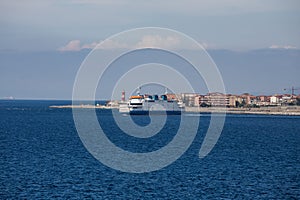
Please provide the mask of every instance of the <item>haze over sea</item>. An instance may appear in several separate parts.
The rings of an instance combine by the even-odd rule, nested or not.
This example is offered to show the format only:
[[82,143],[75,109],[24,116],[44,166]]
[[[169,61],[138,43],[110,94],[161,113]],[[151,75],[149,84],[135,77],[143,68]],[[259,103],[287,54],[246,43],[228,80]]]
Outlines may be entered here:
[[[158,199],[162,198],[173,199],[205,199],[209,198],[240,199],[300,199],[300,116],[237,115],[227,115],[225,125],[220,138],[218,142],[210,154],[203,159],[199,159],[198,153],[210,121],[210,114],[201,115],[197,136],[192,144],[182,157],[170,165],[158,171],[147,173],[137,174],[125,173],[106,167],[93,157],[84,147],[75,129],[71,109],[50,109],[49,105],[61,105],[70,104],[70,101],[32,101],[14,100],[8,101],[0,100],[0,139],[1,145],[0,152],[1,156],[0,165],[0,199],[33,199],[66,198],[116,199],[120,198],[133,199]],[[105,133],[115,144],[132,152],[151,151],[167,144],[174,136],[180,120],[179,116],[169,116],[165,126],[160,133],[150,139],[133,139],[117,129],[110,110],[98,109],[97,113],[98,117],[105,126]],[[149,118],[145,116],[135,116],[134,120],[139,124],[144,125],[149,123]]]

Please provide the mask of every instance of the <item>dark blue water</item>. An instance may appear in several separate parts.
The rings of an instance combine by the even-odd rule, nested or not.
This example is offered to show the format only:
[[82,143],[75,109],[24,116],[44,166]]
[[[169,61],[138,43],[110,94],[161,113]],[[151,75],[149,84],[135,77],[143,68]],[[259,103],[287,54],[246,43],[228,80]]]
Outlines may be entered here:
[[[286,116],[242,115],[227,115],[225,126],[217,144],[211,153],[203,159],[199,159],[198,153],[210,119],[209,114],[201,117],[199,131],[192,145],[184,155],[172,164],[156,172],[137,174],[133,174],[117,171],[105,166],[95,159],[84,147],[75,129],[71,109],[50,109],[48,105],[56,105],[69,104],[69,101],[0,101],[0,199],[7,199],[66,198],[115,199],[211,199],[219,198],[224,199],[300,199],[300,117]],[[102,123],[109,138],[120,147],[135,152],[144,152],[148,150],[154,150],[168,143],[174,136],[180,118],[174,116],[168,119],[167,124],[159,134],[152,138],[135,140],[123,134],[116,134],[116,127],[109,110],[97,110],[98,116]],[[134,120],[145,126],[150,119],[144,115]]]

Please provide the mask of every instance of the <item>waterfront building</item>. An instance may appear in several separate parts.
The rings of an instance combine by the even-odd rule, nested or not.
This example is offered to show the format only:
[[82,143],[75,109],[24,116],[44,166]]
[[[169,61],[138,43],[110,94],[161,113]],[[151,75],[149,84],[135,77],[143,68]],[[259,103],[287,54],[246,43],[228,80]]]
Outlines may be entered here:
[[241,102],[241,98],[238,97],[240,96],[234,95],[228,95],[229,99],[229,107],[236,107],[238,103],[239,105]]
[[179,99],[178,100],[178,95],[172,93],[168,93],[164,95],[168,96],[167,97],[168,102],[169,101],[174,100],[178,101]]
[[180,100],[186,105],[184,106],[195,106],[195,97],[199,95],[200,94],[192,93],[181,93],[179,96]]
[[270,97],[270,104],[273,105],[278,105],[280,103],[280,99],[279,95],[274,95]]
[[209,93],[205,95],[198,95],[194,97],[194,106],[203,106],[203,107],[207,106],[220,107],[225,107],[223,106],[229,107],[230,105],[230,95],[223,94],[221,93],[215,92],[213,93]]
[[256,105],[259,106],[266,106],[270,104],[270,98],[267,97],[269,96],[264,95],[260,95],[256,97]]

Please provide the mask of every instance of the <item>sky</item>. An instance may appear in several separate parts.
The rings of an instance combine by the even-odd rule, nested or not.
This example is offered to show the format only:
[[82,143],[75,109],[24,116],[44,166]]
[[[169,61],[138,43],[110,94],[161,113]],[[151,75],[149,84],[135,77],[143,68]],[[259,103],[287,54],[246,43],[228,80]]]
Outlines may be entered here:
[[[234,93],[240,93],[244,91],[263,92],[268,93],[281,92],[282,88],[300,85],[296,75],[300,70],[298,55],[300,46],[300,0],[253,0],[249,1],[241,0],[189,0],[185,1],[167,0],[163,1],[155,0],[144,1],[138,0],[40,0],[1,0],[0,5],[0,84],[0,97],[13,96],[17,98],[44,98],[67,99],[71,98],[72,86],[77,71],[81,63],[89,51],[99,43],[112,35],[129,29],[153,26],[173,29],[188,35],[200,43],[208,50],[220,52],[224,50],[233,51],[228,54],[215,53],[215,59],[226,79],[229,92]],[[281,56],[289,62],[286,66],[279,65],[275,66],[274,80],[286,79],[275,86],[270,82],[265,82],[268,87],[258,91],[259,85],[235,83],[232,79],[243,77],[245,73],[231,75],[226,69],[236,66],[242,62],[229,63],[228,58],[241,59],[248,57],[241,63],[247,63],[251,57],[252,52],[260,49],[273,50],[281,50],[276,56]],[[43,74],[43,71],[59,70],[64,76],[56,76],[51,73]],[[254,65],[254,70],[259,70],[262,65],[259,60]],[[149,38],[148,41],[159,42],[161,38]],[[274,62],[268,61],[261,61],[270,65],[265,67],[271,68]],[[286,74],[286,69],[292,73],[287,77],[281,77]],[[266,71],[263,76],[258,78],[262,79],[270,73]],[[235,71],[248,71],[249,67]],[[242,54],[239,58],[238,51]],[[240,89],[235,85],[240,84]],[[8,82],[12,84],[4,84]]]
[[181,1],[167,0],[163,1],[155,0],[146,1],[130,0],[41,0],[18,1],[14,0],[1,0],[0,5],[0,14],[1,36],[0,40],[1,50],[55,50],[73,40],[79,40],[83,45],[101,41],[113,34],[129,29],[140,27],[151,26],[169,28],[183,32],[211,48],[232,49],[254,49],[280,46],[300,48],[300,2],[296,0],[253,0],[249,1],[241,0],[212,0],[208,1],[202,0],[193,0]]

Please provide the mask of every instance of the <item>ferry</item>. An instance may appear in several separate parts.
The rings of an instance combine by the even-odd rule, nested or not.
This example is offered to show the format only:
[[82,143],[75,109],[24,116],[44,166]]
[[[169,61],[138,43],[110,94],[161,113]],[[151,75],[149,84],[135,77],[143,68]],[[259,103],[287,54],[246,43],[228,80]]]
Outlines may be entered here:
[[[167,99],[167,95],[141,95],[139,94],[135,96],[130,96],[129,101],[127,104],[127,109],[124,109],[125,104],[124,106],[123,104],[123,110],[127,110],[130,115],[145,115],[152,114],[161,115],[165,114],[170,115],[180,115],[183,110],[183,104],[178,102],[177,100],[173,100],[173,99],[169,100]],[[122,109],[120,106],[120,113]]]

